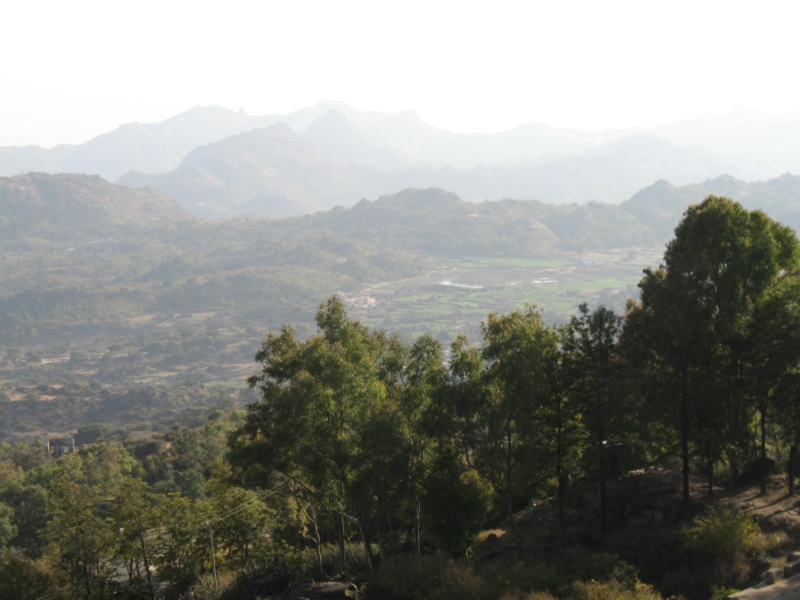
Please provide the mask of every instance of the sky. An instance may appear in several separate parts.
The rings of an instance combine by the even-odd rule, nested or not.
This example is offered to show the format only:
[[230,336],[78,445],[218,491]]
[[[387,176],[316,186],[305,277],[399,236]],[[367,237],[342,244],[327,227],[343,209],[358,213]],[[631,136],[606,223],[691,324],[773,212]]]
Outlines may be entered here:
[[671,0],[667,2],[617,1],[440,2],[428,0],[350,2],[158,0],[116,1],[11,0],[0,9],[3,25],[0,37],[0,145],[79,143],[126,122],[157,122],[196,105],[219,105],[256,114],[286,113],[325,100],[343,100],[355,108],[388,111],[414,109],[425,122],[452,131],[499,131],[530,122],[588,129],[646,127],[710,113],[719,114],[744,106],[775,114],[800,110],[800,79],[797,75],[800,38],[796,33],[800,2]]

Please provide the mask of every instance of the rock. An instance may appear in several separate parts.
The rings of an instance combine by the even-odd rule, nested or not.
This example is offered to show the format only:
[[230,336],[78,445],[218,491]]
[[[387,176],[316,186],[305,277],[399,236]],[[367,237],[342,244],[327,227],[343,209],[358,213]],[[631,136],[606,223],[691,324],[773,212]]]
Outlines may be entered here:
[[796,574],[800,573],[800,560],[795,560],[794,562],[790,562],[785,565],[783,569],[783,574],[784,578],[788,578]]
[[764,582],[770,585],[782,580],[784,577],[783,569],[777,567],[768,570],[765,575]]
[[484,541],[485,544],[492,544],[498,541],[498,536],[494,533],[492,533],[488,535]]
[[285,600],[348,600],[357,598],[357,586],[352,583],[330,582],[302,584],[293,588],[284,596]]

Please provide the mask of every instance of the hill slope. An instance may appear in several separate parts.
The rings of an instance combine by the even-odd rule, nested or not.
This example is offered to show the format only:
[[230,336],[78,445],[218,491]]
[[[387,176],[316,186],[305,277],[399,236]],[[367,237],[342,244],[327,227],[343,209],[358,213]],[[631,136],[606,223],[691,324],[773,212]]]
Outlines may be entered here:
[[760,182],[748,183],[726,175],[700,183],[678,187],[665,180],[661,180],[638,192],[628,200],[620,205],[621,209],[637,217],[641,223],[654,230],[660,237],[665,238],[671,235],[673,229],[688,206],[701,201],[709,195],[723,195],[739,201],[748,208],[764,210],[769,216],[800,231],[800,177],[786,174],[778,178]]
[[150,229],[165,225],[189,221],[193,217],[173,200],[150,189],[139,189],[113,185],[97,176],[66,174],[57,175],[30,173],[26,175],[9,178],[0,178],[0,237],[6,246],[24,242],[28,245],[32,239],[74,241],[106,236],[123,228]]
[[352,172],[345,166],[336,164],[325,155],[296,134],[283,122],[264,129],[255,129],[194,150],[185,157],[177,169],[162,175],[147,175],[139,173],[128,173],[119,180],[120,184],[141,186],[148,185],[173,198],[197,214],[212,217],[228,217],[240,214],[255,213],[276,217],[283,217],[308,213],[332,207],[340,203],[351,203],[358,192]]

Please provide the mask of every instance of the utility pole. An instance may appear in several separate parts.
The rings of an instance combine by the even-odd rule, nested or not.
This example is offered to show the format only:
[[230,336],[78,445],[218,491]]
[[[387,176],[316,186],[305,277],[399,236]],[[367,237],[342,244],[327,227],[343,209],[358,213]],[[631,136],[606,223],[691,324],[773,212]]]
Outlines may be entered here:
[[214,586],[215,594],[218,594],[217,577],[215,565],[214,547],[213,538],[213,531],[210,523],[208,523],[208,527],[210,539],[211,551],[212,566],[212,570],[214,581]]

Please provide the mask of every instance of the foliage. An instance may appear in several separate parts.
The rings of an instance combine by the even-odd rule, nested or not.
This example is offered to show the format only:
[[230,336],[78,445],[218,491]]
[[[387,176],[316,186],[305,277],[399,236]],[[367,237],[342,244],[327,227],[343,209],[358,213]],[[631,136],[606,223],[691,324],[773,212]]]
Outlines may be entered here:
[[735,513],[727,509],[712,509],[709,514],[696,518],[692,526],[685,531],[684,542],[687,548],[693,551],[711,556],[718,556],[729,557],[738,552],[748,552],[753,548],[758,538],[759,528],[750,515],[743,513]]

